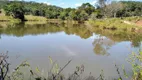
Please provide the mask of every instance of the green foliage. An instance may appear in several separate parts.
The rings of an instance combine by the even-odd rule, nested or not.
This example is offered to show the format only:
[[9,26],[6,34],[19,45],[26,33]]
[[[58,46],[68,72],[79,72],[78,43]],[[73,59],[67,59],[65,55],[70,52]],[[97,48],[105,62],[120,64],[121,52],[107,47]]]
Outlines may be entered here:
[[123,17],[136,16],[141,16],[142,12],[142,2],[130,1],[122,1],[121,3],[123,4],[123,8],[117,12],[117,16],[119,17]]
[[66,20],[68,16],[69,15],[67,11],[63,11],[62,13],[61,11],[59,18],[63,20]]
[[97,9],[93,12],[92,13],[90,16],[90,19],[93,20],[99,19],[103,17],[102,13],[101,15],[101,10]]
[[132,65],[133,77],[132,76],[133,80],[141,80],[142,78],[142,68],[141,64],[142,60],[142,52],[140,50],[139,54],[137,54],[133,52],[130,56],[128,60],[131,65]]
[[94,12],[95,11],[95,7],[89,3],[84,3],[79,7],[78,8],[79,10],[84,11],[89,15],[91,15],[93,11]]
[[8,2],[4,1],[0,1],[1,4],[6,4],[1,6],[0,7],[0,8],[4,8],[4,9],[6,13],[6,15],[11,15],[12,12],[12,14],[16,14],[20,13],[24,15],[24,14],[27,15],[42,16],[49,18],[54,18],[55,19],[59,17],[60,13],[61,11],[62,13],[63,8],[58,7],[50,5],[49,5],[42,3],[31,2],[17,1],[6,1]]
[[142,10],[142,2],[130,1],[126,2],[128,1],[125,1],[121,2],[125,5],[123,9],[123,11],[124,11],[122,16],[141,16]]
[[88,21],[88,14],[83,10],[81,11],[76,12],[78,16],[77,17],[77,21],[82,22],[86,21],[87,19]]
[[9,76],[10,79],[15,80],[24,80],[25,76],[24,78],[24,74],[23,71],[20,70],[27,67],[30,68],[30,64],[26,61],[25,61],[23,62],[15,68],[13,72],[12,71],[11,76]]
[[77,16],[75,10],[73,10],[69,12],[69,19],[73,20],[77,20]]
[[80,22],[84,22],[84,21],[88,20],[89,17],[92,13],[93,12],[95,11],[95,7],[93,6],[89,3],[85,3],[83,4],[79,7],[78,8],[78,9],[67,8],[63,10],[63,13],[62,11],[59,17],[60,19],[65,20],[70,19],[71,20],[75,20]]
[[57,19],[59,18],[63,20],[68,20],[68,19],[72,20],[76,20],[81,22],[87,20],[88,20],[89,17],[92,13],[93,12],[95,11],[95,7],[88,3],[86,3],[82,4],[79,8],[78,6],[78,9],[68,8],[64,9],[59,7],[54,6],[45,4],[43,3],[28,2],[20,1],[10,1],[10,3],[9,1],[5,7],[4,5],[4,10],[6,11],[6,15],[11,15],[11,13],[15,15],[14,16],[19,13],[19,14],[32,15],[37,16],[41,16],[46,17],[50,19]]
[[4,9],[3,8],[7,3],[7,1],[5,0],[2,1],[2,0],[0,2],[0,9]]
[[65,8],[65,9],[60,7],[49,5],[42,3],[31,2],[17,1],[0,1],[0,9],[4,9],[6,13],[6,15],[10,15],[12,14],[15,18],[19,18],[23,20],[22,17],[23,14],[28,15],[41,16],[46,17],[50,19],[57,19],[59,18],[63,20],[75,20],[80,22],[88,20],[89,18],[93,20],[97,19],[95,18],[112,17],[122,17],[137,16],[141,16],[142,12],[142,2],[128,1],[114,2],[114,1],[110,4],[106,4],[108,0],[99,0],[98,3],[99,3],[98,8],[95,9],[95,7],[89,3],[84,3],[76,9],[72,8]]
[[124,66],[123,64],[122,68],[125,78],[128,78],[128,76],[124,67]]
[[102,13],[104,17],[124,17],[137,16],[141,16],[142,12],[142,2],[134,1],[117,1],[117,2],[114,0],[110,3],[112,4],[108,4],[106,3],[110,1],[108,0],[99,0],[99,5],[98,9],[102,10],[101,11],[101,15]]
[[8,2],[4,7],[4,9],[6,13],[6,15],[10,15],[9,16],[11,15],[15,18],[21,19],[21,21],[22,21],[26,20],[24,18],[24,9],[22,3],[12,2]]

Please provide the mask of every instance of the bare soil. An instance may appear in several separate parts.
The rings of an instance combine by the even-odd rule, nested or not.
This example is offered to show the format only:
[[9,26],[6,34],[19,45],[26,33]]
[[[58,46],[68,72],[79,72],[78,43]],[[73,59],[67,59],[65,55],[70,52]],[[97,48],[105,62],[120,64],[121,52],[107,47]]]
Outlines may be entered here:
[[140,20],[135,23],[139,26],[142,26],[142,20]]

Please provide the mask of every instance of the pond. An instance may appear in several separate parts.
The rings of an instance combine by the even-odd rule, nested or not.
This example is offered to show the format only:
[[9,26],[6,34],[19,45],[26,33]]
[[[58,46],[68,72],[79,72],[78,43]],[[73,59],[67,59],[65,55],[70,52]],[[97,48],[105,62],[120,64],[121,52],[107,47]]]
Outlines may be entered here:
[[[1,25],[0,32],[0,52],[4,54],[7,50],[10,58],[11,67],[14,68],[23,61],[26,60],[31,64],[33,68],[39,67],[40,69],[45,71],[49,71],[51,67],[49,59],[49,56],[55,61],[59,64],[60,67],[63,67],[69,60],[73,61],[64,69],[62,73],[66,75],[68,75],[73,72],[76,68],[76,66],[84,65],[85,69],[84,76],[89,76],[91,71],[91,75],[95,76],[99,76],[102,70],[103,70],[105,78],[108,79],[117,78],[119,77],[116,70],[115,64],[120,68],[124,65],[126,69],[127,72],[131,72],[131,66],[128,62],[127,59],[131,52],[138,52],[142,45],[141,46],[142,39],[142,35],[137,34],[124,31],[117,31],[103,30],[99,29],[96,27],[89,28],[84,24],[57,24],[53,23],[41,24],[32,24],[27,23],[15,24],[8,24],[4,23],[6,24]],[[122,75],[123,73],[121,69],[120,69]]]

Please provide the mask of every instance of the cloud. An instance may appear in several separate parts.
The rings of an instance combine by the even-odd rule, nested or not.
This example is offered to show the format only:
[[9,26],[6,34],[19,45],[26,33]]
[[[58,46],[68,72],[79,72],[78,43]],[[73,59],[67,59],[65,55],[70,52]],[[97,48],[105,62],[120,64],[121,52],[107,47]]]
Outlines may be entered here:
[[65,4],[63,1],[61,4],[60,2],[60,6],[61,6]]
[[43,2],[44,4],[51,5],[51,3],[47,2]]
[[82,5],[81,3],[76,3],[75,6],[78,7]]
[[97,3],[97,0],[94,0],[94,1],[90,3],[93,5]]
[[[92,5],[96,5],[98,2],[98,0],[95,0],[89,3]],[[78,7],[82,5],[84,3],[77,3],[76,2],[75,7]]]

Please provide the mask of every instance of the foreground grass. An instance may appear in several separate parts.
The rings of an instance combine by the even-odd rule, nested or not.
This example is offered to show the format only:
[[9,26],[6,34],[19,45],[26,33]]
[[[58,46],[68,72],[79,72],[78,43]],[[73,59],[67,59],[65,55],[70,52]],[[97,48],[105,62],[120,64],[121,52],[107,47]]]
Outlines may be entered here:
[[129,57],[128,63],[129,62],[132,66],[132,71],[133,73],[132,80],[142,80],[142,52],[141,51],[137,54],[133,52],[132,53]]
[[[48,71],[46,71],[44,72],[37,67],[34,69],[32,68],[30,64],[26,61],[23,62],[19,65],[10,73],[9,72],[9,67],[10,63],[8,61],[7,63],[8,56],[3,54],[0,55],[1,62],[0,67],[1,71],[0,69],[0,80],[107,80],[104,75],[103,70],[101,71],[100,76],[97,77],[90,75],[84,78],[82,75],[84,73],[85,69],[84,65],[76,66],[76,68],[72,74],[71,74],[67,77],[64,76],[64,74],[62,74],[62,71],[70,64],[72,60],[69,60],[63,67],[59,67],[58,63],[55,60],[54,62],[50,56],[49,55],[49,60],[51,65],[51,69]],[[127,71],[126,73],[124,66],[123,68],[122,66],[123,74],[120,74],[121,67],[120,69],[115,63],[116,71],[117,72],[119,77],[117,79],[113,79],[113,78],[110,80],[123,80],[127,79],[132,80],[142,80],[142,68],[141,64],[142,60],[142,52],[137,53],[139,54],[134,53],[130,54],[128,61],[132,66],[132,73],[133,73],[132,75],[128,75]],[[30,75],[28,76],[24,76],[26,75],[24,71],[23,70],[23,69],[27,71],[26,72]],[[124,76],[126,78],[121,78]],[[48,74],[46,75],[43,74]]]

